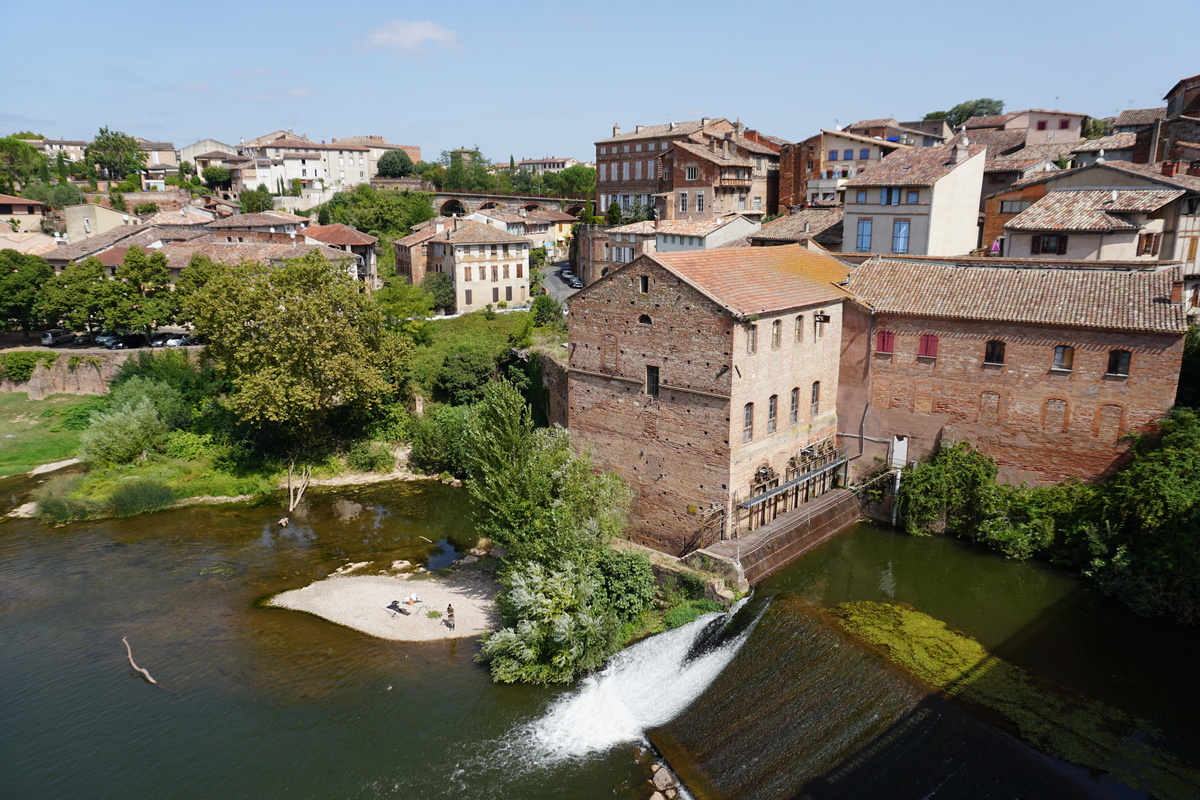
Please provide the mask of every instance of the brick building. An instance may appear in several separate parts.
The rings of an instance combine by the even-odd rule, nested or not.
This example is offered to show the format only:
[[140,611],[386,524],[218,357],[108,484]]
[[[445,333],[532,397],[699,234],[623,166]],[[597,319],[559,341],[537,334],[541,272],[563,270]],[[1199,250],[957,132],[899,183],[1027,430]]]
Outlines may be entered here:
[[705,220],[731,214],[759,217],[775,212],[778,206],[779,152],[771,147],[743,137],[740,123],[736,123],[734,131],[718,136],[706,132],[696,140],[676,141],[666,153],[659,155],[661,180],[660,189],[656,194],[656,217],[661,220]]
[[576,444],[591,449],[597,467],[618,473],[634,491],[631,534],[638,542],[678,554],[763,525],[830,487],[840,465],[834,445],[842,308],[846,293],[836,286],[848,269],[832,257],[795,246],[648,254],[618,268],[576,294],[570,302],[569,423]]
[[839,204],[844,202],[844,187],[848,179],[864,171],[870,166],[895,151],[909,148],[906,144],[845,131],[824,130],[801,142],[785,145],[780,152],[780,172],[779,203],[784,208],[817,204]]
[[443,230],[449,219],[440,217],[424,221],[414,226],[411,234],[394,242],[395,258],[395,272],[398,277],[405,278],[409,284],[420,285],[428,272],[428,250],[426,245],[435,235]]
[[841,430],[863,455],[852,462],[855,473],[872,468],[874,455],[899,464],[922,457],[940,442],[968,441],[996,460],[1006,481],[1058,481],[1073,477],[1092,481],[1117,467],[1128,448],[1124,434],[1149,429],[1174,403],[1186,329],[1181,303],[1178,267],[1170,265],[1075,263],[997,263],[986,259],[869,259],[851,272],[845,287],[860,303],[846,305],[838,410]]

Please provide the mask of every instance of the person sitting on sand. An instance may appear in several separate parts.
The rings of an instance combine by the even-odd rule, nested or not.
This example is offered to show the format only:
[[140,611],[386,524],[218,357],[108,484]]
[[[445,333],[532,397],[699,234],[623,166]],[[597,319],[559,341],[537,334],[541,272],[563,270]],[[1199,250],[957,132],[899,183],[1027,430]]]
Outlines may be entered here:
[[449,604],[447,610],[447,625],[450,630],[454,630],[455,626],[455,612],[452,604]]
[[418,597],[416,593],[412,593],[406,602],[409,606],[413,606],[420,602]]

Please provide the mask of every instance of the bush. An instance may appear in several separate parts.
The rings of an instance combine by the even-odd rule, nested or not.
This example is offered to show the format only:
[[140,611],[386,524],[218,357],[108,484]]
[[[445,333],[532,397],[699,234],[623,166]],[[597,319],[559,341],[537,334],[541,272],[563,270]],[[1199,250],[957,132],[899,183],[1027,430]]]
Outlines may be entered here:
[[8,379],[15,382],[28,381],[31,377],[38,363],[42,362],[49,368],[54,364],[58,357],[58,353],[39,351],[12,351],[5,353],[0,353],[0,380]]
[[598,604],[612,612],[621,623],[629,622],[651,605],[656,593],[655,578],[650,562],[645,556],[634,552],[601,548],[595,567],[598,579],[596,597]]
[[537,296],[534,300],[531,309],[534,327],[543,327],[549,325],[561,325],[563,308],[561,302],[550,295],[546,294]]
[[154,202],[144,202],[142,203],[138,203],[134,208],[134,213],[139,216],[154,214],[160,210],[158,204]]
[[62,412],[62,417],[54,427],[54,430],[66,430],[79,431],[84,430],[89,426],[94,415],[109,409],[109,399],[105,396],[97,396],[89,398],[85,401],[69,407]]
[[130,480],[119,487],[110,497],[107,504],[111,515],[122,518],[159,510],[174,502],[174,495],[171,489],[165,485],[152,479],[139,478]]
[[166,437],[163,450],[166,456],[173,459],[188,461],[208,461],[214,464],[225,460],[225,448],[215,443],[212,434],[207,433],[201,434],[183,430],[175,430],[168,433]]
[[411,461],[416,468],[428,473],[448,472],[458,477],[465,477],[467,472],[466,425],[467,407],[439,406],[434,408],[423,417],[413,419]]
[[664,624],[667,629],[672,629],[680,627],[708,613],[722,611],[721,607],[709,599],[687,600],[671,609],[664,615]]
[[467,405],[478,401],[482,396],[483,388],[494,373],[496,365],[495,360],[485,348],[477,346],[463,346],[448,353],[436,378],[434,389],[442,398],[454,405]]
[[130,463],[151,453],[160,451],[166,443],[167,429],[161,420],[150,398],[143,397],[130,406],[97,414],[88,429],[81,434],[80,455],[82,459],[96,466]]
[[77,489],[83,476],[77,475],[65,475],[52,478],[33,492],[34,499],[37,503],[37,514],[40,520],[47,523],[59,523],[88,518],[97,511],[97,505],[85,499],[75,498],[71,496]]
[[394,455],[386,444],[381,442],[364,442],[356,442],[351,448],[347,457],[347,464],[353,470],[360,472],[383,473],[390,473],[395,469],[396,463]]
[[182,394],[174,387],[162,381],[142,376],[136,376],[117,385],[110,394],[110,403],[113,410],[126,410],[137,404],[143,399],[149,399],[161,421],[169,430],[185,426],[190,420],[191,412]]
[[370,427],[371,437],[377,440],[389,442],[404,442],[410,439],[412,427],[412,421],[411,416],[405,404],[397,402],[381,406],[378,410],[374,422]]

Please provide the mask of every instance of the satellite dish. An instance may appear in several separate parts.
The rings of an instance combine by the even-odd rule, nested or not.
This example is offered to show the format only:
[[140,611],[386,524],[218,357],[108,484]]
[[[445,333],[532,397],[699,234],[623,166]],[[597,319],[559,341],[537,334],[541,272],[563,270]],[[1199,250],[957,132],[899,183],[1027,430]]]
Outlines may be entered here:
[[274,227],[270,227],[269,230],[270,233],[273,234],[277,231],[276,230]]

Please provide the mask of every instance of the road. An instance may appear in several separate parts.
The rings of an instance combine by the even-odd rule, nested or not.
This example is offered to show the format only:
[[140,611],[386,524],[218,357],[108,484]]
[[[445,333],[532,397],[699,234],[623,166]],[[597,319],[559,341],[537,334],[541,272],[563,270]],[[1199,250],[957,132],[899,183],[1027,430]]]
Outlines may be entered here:
[[579,290],[570,288],[560,275],[561,268],[566,267],[568,262],[564,261],[553,264],[548,264],[541,269],[544,276],[543,285],[549,294],[561,302],[565,303],[566,299]]

